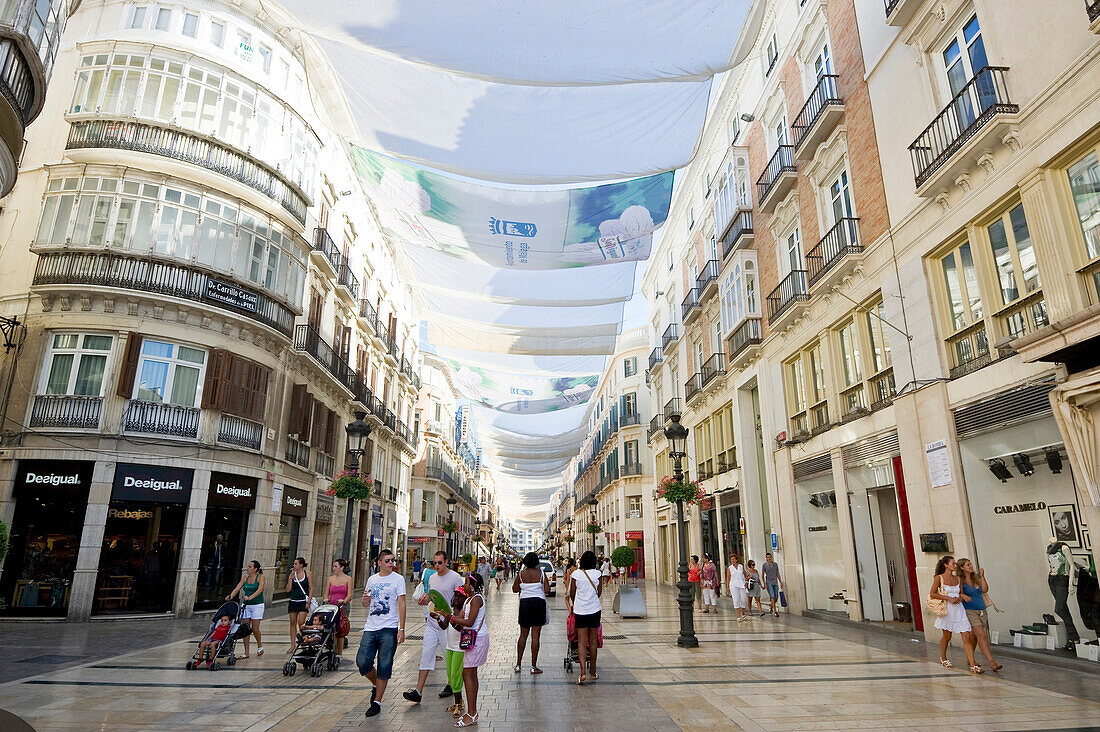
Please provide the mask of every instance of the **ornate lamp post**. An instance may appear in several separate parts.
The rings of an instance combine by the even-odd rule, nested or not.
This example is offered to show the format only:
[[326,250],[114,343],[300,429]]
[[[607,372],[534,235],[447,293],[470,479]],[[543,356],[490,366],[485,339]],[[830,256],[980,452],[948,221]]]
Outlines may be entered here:
[[[454,513],[457,502],[457,498],[452,494],[447,498],[445,502],[447,506],[448,514],[448,523],[454,525]],[[453,539],[454,531],[447,532],[447,548],[448,556],[453,563],[455,560],[454,554],[455,550],[453,546]]]
[[[371,426],[364,420],[366,412],[354,412],[355,420],[345,427],[348,442],[347,455],[347,466],[352,474],[359,475],[361,458],[365,451],[364,444],[371,431]],[[349,498],[347,501],[346,516],[342,547],[342,557],[350,560],[352,526],[354,517],[355,501]],[[371,503],[368,498],[368,511]]]
[[[564,521],[564,525],[567,527],[566,530],[567,536],[573,537],[573,531],[572,526],[574,522],[572,518],[569,518]],[[572,540],[568,541],[568,555],[571,556],[573,555]]]
[[[593,497],[588,500],[587,503],[590,507],[590,523],[595,526],[598,522],[596,511],[596,507],[598,506],[598,501]],[[591,533],[591,549],[595,554],[596,546],[596,533]]]
[[[679,499],[676,503],[679,535],[679,549],[680,559],[678,567],[679,581],[677,585],[679,592],[677,600],[679,606],[680,622],[680,633],[676,644],[682,647],[693,648],[698,646],[698,640],[694,632],[691,584],[688,580],[687,537],[683,511],[683,501]],[[673,460],[673,479],[679,482],[684,479],[681,460],[686,456],[686,441],[689,429],[680,424],[680,415],[672,414],[671,419],[672,423],[663,431],[670,446],[670,455]]]

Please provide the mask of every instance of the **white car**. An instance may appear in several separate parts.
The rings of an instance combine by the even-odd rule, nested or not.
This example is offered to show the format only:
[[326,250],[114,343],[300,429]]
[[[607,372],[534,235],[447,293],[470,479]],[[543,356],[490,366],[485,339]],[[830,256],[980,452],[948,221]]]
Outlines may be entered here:
[[540,568],[547,579],[549,584],[551,597],[556,597],[556,571],[550,560],[540,558],[539,563]]

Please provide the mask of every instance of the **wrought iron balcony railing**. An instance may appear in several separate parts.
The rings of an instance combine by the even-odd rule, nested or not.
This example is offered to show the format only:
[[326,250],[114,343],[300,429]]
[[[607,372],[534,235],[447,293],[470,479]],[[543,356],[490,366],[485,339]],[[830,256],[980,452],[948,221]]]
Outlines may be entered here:
[[357,374],[321,336],[317,331],[307,324],[298,324],[295,329],[294,350],[306,352],[311,356],[333,376],[341,385],[354,395],[357,385]]
[[698,290],[692,287],[687,293],[682,302],[681,311],[682,319],[686,324],[689,319],[689,315],[694,308],[702,308],[698,298]]
[[679,324],[673,323],[667,327],[662,336],[662,348],[664,352],[668,351],[669,347],[677,342],[680,336]]
[[655,364],[663,362],[663,350],[660,348],[654,348],[649,355],[649,370],[652,371]]
[[769,323],[773,323],[796,302],[809,300],[807,284],[807,273],[803,270],[795,270],[786,276],[767,298]]
[[701,392],[703,383],[702,380],[702,374],[697,372],[690,377],[685,383],[685,399],[689,404],[695,396]]
[[702,385],[705,388],[714,378],[726,372],[724,353],[714,353],[703,365],[701,369]]
[[800,148],[807,135],[830,105],[843,105],[843,100],[839,91],[839,75],[822,75],[790,127],[795,140],[795,147]]
[[95,429],[99,427],[103,398],[98,396],[44,395],[35,395],[29,426],[33,428],[60,428]]
[[343,261],[338,268],[338,284],[346,289],[349,293],[353,301],[359,299],[360,285],[358,278],[354,274],[349,264]]
[[858,218],[842,218],[831,228],[819,242],[805,257],[809,275],[809,284],[812,286],[847,255],[861,253],[863,248],[859,241]]
[[731,362],[750,346],[757,345],[762,342],[762,331],[760,317],[749,317],[742,322],[727,339],[728,357]]
[[373,304],[368,299],[360,299],[359,313],[359,317],[367,321],[369,327],[372,332],[378,327],[378,319],[377,312]]
[[719,275],[719,262],[716,260],[709,260],[701,269],[696,278],[696,288],[701,299],[706,291],[706,288],[713,283],[716,283]]
[[342,258],[339,250],[326,229],[318,226],[314,231],[313,250],[320,252],[331,265],[333,271],[338,271],[340,267]]
[[728,257],[737,247],[741,238],[754,235],[752,212],[750,209],[741,209],[733,218],[730,226],[723,237],[723,258]]
[[666,420],[671,419],[672,415],[682,415],[681,399],[678,397],[674,397],[666,403],[663,411]]
[[1019,112],[1018,105],[1011,103],[1005,82],[1005,73],[1009,68],[986,66],[977,72],[973,78],[961,89],[909,147],[915,176],[915,183],[918,188],[925,182],[986,124],[998,114]]
[[180,298],[235,312],[276,330],[289,338],[293,330],[294,312],[265,295],[240,288],[249,298],[241,301],[250,307],[236,307],[220,299],[211,298],[209,293],[221,291],[214,285],[220,283],[204,273],[182,265],[155,261],[145,258],[120,255],[108,252],[69,251],[39,254],[33,285],[83,285],[121,288]]
[[630,426],[639,425],[641,422],[641,415],[637,412],[632,412],[621,415],[619,423],[619,428],[624,428]]
[[758,200],[764,201],[775,184],[783,174],[796,172],[793,153],[795,149],[790,145],[780,145],[767,164],[766,168],[757,181],[758,195]]
[[130,433],[158,434],[188,438],[197,438],[201,409],[176,405],[167,403],[130,399],[127,405],[123,422],[124,431]]
[[65,149],[96,148],[121,149],[167,157],[201,167],[233,179],[262,193],[277,202],[300,222],[304,223],[309,202],[278,172],[262,163],[217,142],[180,130],[127,121],[97,119],[73,122]]
[[222,413],[217,440],[222,443],[234,445],[257,451],[261,450],[264,430],[264,425],[232,415]]

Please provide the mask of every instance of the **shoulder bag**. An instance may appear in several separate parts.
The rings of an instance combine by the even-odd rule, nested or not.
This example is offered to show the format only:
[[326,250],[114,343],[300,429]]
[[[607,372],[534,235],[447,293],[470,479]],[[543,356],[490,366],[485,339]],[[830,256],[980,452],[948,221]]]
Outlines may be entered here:
[[[459,645],[459,649],[463,651],[469,651],[475,644],[479,630],[483,629],[484,623],[484,615],[482,610],[482,621],[477,630],[470,628],[463,628],[460,632]],[[468,613],[469,604],[472,600],[467,602],[466,608],[463,609]],[[478,597],[482,595],[474,595]]]
[[929,596],[926,600],[926,607],[930,612],[939,617],[943,617],[947,615],[948,610],[946,601]]

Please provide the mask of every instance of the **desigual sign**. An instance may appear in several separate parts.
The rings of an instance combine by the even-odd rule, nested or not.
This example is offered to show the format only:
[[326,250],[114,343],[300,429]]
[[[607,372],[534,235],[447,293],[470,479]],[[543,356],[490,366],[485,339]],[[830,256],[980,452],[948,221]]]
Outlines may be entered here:
[[189,503],[193,480],[193,470],[185,468],[119,463],[116,468],[111,500],[165,503]]
[[219,472],[211,472],[208,505],[252,510],[255,506],[258,490],[258,479],[251,477]]
[[1007,514],[1034,511],[1040,511],[1046,509],[1046,503],[1041,501],[1039,502],[999,506],[995,506],[993,510],[995,514]]
[[306,516],[307,508],[308,493],[302,490],[294,488],[290,486],[284,486],[282,496],[282,513],[289,515],[302,517]]
[[16,491],[35,490],[46,488],[89,489],[94,465],[92,461],[36,460],[25,460],[20,462],[15,478]]

